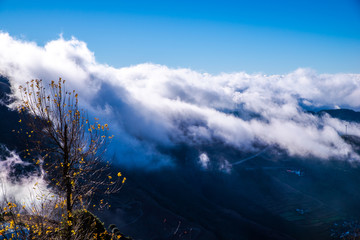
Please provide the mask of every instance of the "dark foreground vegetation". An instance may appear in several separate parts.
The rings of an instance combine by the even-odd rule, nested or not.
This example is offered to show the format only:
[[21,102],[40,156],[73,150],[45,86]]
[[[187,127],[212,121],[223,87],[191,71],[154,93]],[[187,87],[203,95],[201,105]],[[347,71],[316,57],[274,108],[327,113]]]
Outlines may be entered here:
[[[78,93],[66,89],[65,80],[60,79],[56,82],[52,81],[48,86],[43,84],[41,80],[32,80],[19,87],[20,99],[18,100],[9,98],[9,89],[6,80],[1,78],[2,98],[2,111],[7,103],[16,103],[17,117],[10,111],[9,115],[15,117],[17,124],[11,131],[4,134],[5,138],[15,134],[22,144],[16,145],[8,144],[18,152],[19,156],[10,151],[5,145],[1,145],[4,161],[10,161],[3,171],[8,171],[16,174],[6,176],[4,180],[10,184],[17,180],[19,185],[27,177],[37,174],[38,181],[45,181],[44,185],[36,181],[33,187],[32,200],[24,200],[14,199],[6,194],[6,188],[2,192],[0,237],[4,239],[64,239],[68,240],[77,239],[128,239],[113,227],[109,233],[98,218],[89,211],[90,205],[99,209],[107,207],[107,202],[103,199],[106,195],[118,192],[126,180],[119,171],[116,175],[111,175],[110,166],[102,157],[106,150],[107,140],[113,137],[107,135],[108,124],[101,125],[97,120],[93,123],[87,118],[87,113],[78,107]],[[31,166],[30,169],[22,169],[22,166]],[[13,169],[20,169],[18,175]],[[98,200],[94,195],[102,197]],[[21,158],[25,161],[14,159]]]

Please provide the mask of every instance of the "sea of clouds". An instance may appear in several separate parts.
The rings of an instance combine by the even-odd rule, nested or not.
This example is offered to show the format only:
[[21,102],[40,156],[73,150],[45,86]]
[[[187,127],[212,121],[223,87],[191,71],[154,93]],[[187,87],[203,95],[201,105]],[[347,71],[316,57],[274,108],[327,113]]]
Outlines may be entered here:
[[30,165],[30,163],[24,162],[17,153],[6,148],[6,146],[0,143],[0,153],[1,151],[0,160],[0,205],[3,209],[3,204],[7,202],[14,202],[31,207],[31,204],[35,202],[34,200],[39,198],[46,194],[50,194],[47,190],[47,184],[43,178],[43,173],[42,171],[35,173],[28,172],[27,174],[22,176],[23,177],[16,176],[16,169],[20,169]]
[[[116,68],[96,62],[94,53],[88,49],[86,43],[75,38],[67,40],[60,37],[41,46],[35,43],[15,38],[4,32],[0,34],[0,74],[8,78],[16,95],[18,86],[32,79],[42,79],[46,82],[62,77],[67,80],[67,89],[75,89],[79,94],[81,105],[94,117],[99,117],[104,123],[108,123],[115,138],[112,151],[116,151],[116,157],[129,166],[156,166],[173,164],[171,157],[158,149],[174,148],[179,144],[197,145],[219,142],[241,151],[256,152],[259,145],[264,146],[274,145],[284,150],[291,156],[314,157],[326,160],[333,158],[348,160],[359,160],[360,158],[341,137],[347,124],[349,134],[360,136],[360,125],[335,119],[327,115],[319,116],[309,113],[308,110],[343,108],[360,110],[360,74],[319,74],[310,69],[299,69],[284,75],[249,74],[244,72],[224,73],[215,75],[183,68],[176,69],[161,65],[149,63],[120,68]],[[207,166],[211,160],[200,152],[199,157],[203,166]],[[123,57],[119,51],[119,58]]]

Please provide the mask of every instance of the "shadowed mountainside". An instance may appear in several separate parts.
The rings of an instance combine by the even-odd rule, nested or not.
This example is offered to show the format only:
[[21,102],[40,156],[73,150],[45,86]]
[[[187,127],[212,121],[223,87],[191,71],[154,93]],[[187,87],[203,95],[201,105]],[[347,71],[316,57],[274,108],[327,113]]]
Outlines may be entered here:
[[[123,190],[110,198],[111,209],[107,211],[97,213],[106,224],[116,224],[120,231],[137,239],[159,240],[172,239],[196,240],[227,239],[331,239],[331,230],[336,222],[341,222],[345,220],[360,219],[360,210],[358,206],[360,199],[360,190],[358,186],[360,179],[359,163],[334,160],[322,161],[315,159],[290,157],[283,151],[275,147],[263,146],[259,152],[253,153],[240,152],[236,149],[222,144],[212,144],[195,147],[184,144],[168,149],[159,149],[173,158],[177,166],[150,171],[142,169],[123,170],[124,167],[114,167],[114,173],[122,170],[128,179]],[[21,152],[24,147],[15,133],[19,127],[17,112],[9,110],[5,105],[0,104],[0,143],[6,145],[9,149]],[[206,152],[210,159],[215,159],[222,163],[225,158],[229,168],[204,170],[199,167],[198,159],[201,152]],[[349,110],[342,109],[338,110],[323,110],[316,114],[328,113],[333,117],[349,121],[360,122],[360,113]],[[360,141],[357,136],[343,135],[343,139],[359,153]],[[10,90],[6,78],[0,78],[0,95],[2,100]]]

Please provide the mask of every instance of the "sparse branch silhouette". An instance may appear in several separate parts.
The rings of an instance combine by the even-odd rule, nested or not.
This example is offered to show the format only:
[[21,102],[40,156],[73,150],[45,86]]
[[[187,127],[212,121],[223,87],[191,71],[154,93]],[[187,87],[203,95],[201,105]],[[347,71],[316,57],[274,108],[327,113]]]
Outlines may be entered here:
[[[75,90],[71,91],[66,90],[65,80],[60,79],[56,82],[52,81],[46,88],[42,80],[32,80],[19,88],[21,95],[21,102],[19,106],[19,112],[21,116],[20,123],[27,125],[26,137],[29,141],[29,147],[26,151],[25,157],[30,157],[44,172],[44,176],[53,190],[62,200],[56,207],[60,206],[63,210],[60,232],[62,237],[66,239],[76,239],[77,234],[75,225],[74,212],[77,208],[87,210],[91,199],[98,190],[103,194],[109,194],[119,191],[126,179],[119,171],[115,177],[109,174],[109,163],[105,163],[103,157],[109,142],[112,137],[108,135],[108,124],[100,124],[96,117],[94,123],[90,122],[85,111],[79,108],[78,95]],[[106,206],[106,202],[100,200],[99,207]]]

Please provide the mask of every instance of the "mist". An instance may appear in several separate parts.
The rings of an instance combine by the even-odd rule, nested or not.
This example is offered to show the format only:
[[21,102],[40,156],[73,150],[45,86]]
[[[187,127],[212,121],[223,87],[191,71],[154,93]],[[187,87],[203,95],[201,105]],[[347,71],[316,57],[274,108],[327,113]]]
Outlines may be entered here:
[[[162,65],[147,63],[121,68],[117,68],[97,62],[94,53],[89,50],[85,42],[79,40],[74,37],[67,40],[61,37],[40,46],[33,42],[15,38],[4,32],[0,34],[0,74],[8,78],[11,84],[14,96],[18,96],[18,87],[33,79],[43,79],[45,84],[60,77],[65,78],[68,90],[75,89],[79,94],[79,101],[82,108],[86,109],[91,117],[99,117],[102,122],[109,124],[111,133],[115,138],[109,150],[114,154],[120,163],[129,167],[156,168],[163,166],[176,166],[173,157],[163,149],[173,149],[180,144],[185,144],[196,148],[202,145],[221,144],[234,148],[240,152],[259,152],[269,145],[277,147],[287,152],[290,156],[311,157],[324,160],[335,159],[350,161],[358,161],[360,157],[341,136],[345,134],[345,124],[350,135],[360,136],[359,124],[335,119],[327,115],[316,115],[309,111],[344,108],[360,110],[360,74],[320,74],[310,69],[299,69],[284,75],[266,75],[262,73],[249,74],[244,72],[224,73],[214,75],[185,68],[172,68]],[[197,161],[200,168],[208,169],[213,159],[204,152],[200,152]],[[225,161],[219,168],[228,169],[231,163]]]
[[30,206],[35,203],[37,203],[36,198],[40,198],[38,197],[45,193],[40,191],[44,191],[48,192],[47,188],[47,184],[43,178],[43,173],[40,171],[30,171],[25,167],[30,167],[30,169],[32,164],[24,161],[20,158],[19,154],[14,151],[10,151],[5,145],[0,144],[0,150],[1,154],[0,159],[0,200],[2,203],[10,201],[18,203],[23,205]]

